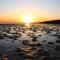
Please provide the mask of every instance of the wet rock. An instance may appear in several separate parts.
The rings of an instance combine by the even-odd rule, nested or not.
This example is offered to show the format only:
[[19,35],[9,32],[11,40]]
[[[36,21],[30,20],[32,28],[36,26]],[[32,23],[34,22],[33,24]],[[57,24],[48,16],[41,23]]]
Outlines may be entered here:
[[12,39],[14,38],[10,36],[7,38]]
[[39,43],[30,43],[29,46],[41,46],[41,44]]
[[39,48],[38,47],[37,52],[41,52],[45,50],[43,48]]
[[37,37],[33,37],[32,41],[35,42],[37,41]]
[[7,55],[3,55],[2,58],[2,60],[8,60],[8,56]]
[[43,35],[39,35],[37,36],[41,36]]
[[60,46],[57,45],[55,49],[55,50],[60,51]]
[[14,40],[13,40],[10,42],[14,42]]
[[54,42],[59,43],[60,43],[60,40],[57,40]]
[[22,44],[27,45],[30,43],[28,40],[24,40],[23,39]]
[[7,40],[5,41],[9,41],[11,40]]
[[37,43],[36,46],[41,46],[41,44],[39,43]]
[[46,40],[43,40],[43,42],[46,42]]
[[49,42],[46,44],[55,44],[53,42]]

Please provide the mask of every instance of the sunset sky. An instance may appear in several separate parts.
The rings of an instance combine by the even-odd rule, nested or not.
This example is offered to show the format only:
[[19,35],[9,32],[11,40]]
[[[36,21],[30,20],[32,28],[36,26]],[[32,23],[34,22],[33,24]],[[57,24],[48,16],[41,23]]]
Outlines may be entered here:
[[0,0],[0,23],[18,23],[23,22],[23,21],[24,16],[28,15],[26,16],[31,16],[32,18],[32,22],[39,22],[43,21],[56,19],[60,19],[60,0]]

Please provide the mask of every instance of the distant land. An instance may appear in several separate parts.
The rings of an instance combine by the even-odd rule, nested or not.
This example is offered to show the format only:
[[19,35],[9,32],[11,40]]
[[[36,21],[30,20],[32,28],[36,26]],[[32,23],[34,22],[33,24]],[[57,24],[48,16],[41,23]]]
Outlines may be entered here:
[[53,20],[41,22],[33,22],[33,24],[60,24],[60,19],[56,20]]
[[60,24],[60,18],[59,20],[55,20],[49,21],[40,22],[40,23],[47,24]]

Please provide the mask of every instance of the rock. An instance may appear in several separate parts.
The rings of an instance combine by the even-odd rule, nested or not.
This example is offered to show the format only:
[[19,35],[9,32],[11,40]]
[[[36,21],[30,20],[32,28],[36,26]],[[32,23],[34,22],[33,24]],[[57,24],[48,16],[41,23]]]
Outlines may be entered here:
[[54,42],[59,43],[60,43],[60,40],[57,40]]
[[31,40],[34,42],[38,41],[35,39],[38,37],[35,37]]
[[46,42],[46,40],[43,40],[43,42]]
[[23,39],[22,44],[27,45],[30,43],[28,40],[24,40]]
[[55,49],[55,50],[60,51],[60,46],[57,45]]
[[53,42],[49,42],[46,44],[55,44]]
[[41,36],[43,35],[39,35],[37,36]]

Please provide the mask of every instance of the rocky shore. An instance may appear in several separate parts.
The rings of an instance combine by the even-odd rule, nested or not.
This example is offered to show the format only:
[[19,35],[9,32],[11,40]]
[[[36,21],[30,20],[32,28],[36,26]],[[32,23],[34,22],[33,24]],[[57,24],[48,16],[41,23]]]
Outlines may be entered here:
[[7,24],[4,24],[0,25],[0,60],[5,60],[3,59],[8,60],[60,60],[60,25],[47,24],[43,25],[45,24],[31,24],[28,26],[24,24],[17,24],[19,25],[15,24],[11,24],[5,25]]

